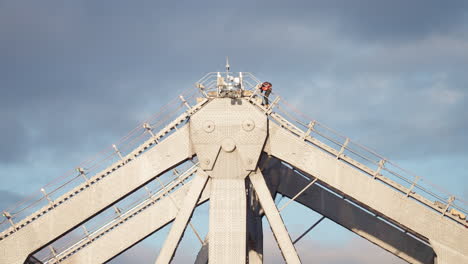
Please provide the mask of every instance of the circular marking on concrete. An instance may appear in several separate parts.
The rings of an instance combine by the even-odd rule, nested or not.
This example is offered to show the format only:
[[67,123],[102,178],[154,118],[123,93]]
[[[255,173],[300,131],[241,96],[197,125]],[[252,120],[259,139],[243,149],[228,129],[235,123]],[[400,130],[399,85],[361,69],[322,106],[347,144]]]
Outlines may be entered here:
[[213,121],[209,120],[208,120],[204,122],[203,127],[204,131],[208,133],[210,133],[214,131],[215,127],[215,125]]
[[222,149],[226,152],[231,152],[235,150],[236,146],[235,142],[231,138],[228,138],[224,139],[221,145]]
[[246,131],[252,131],[255,127],[255,123],[251,119],[247,119],[245,120],[244,120],[242,124],[242,128]]

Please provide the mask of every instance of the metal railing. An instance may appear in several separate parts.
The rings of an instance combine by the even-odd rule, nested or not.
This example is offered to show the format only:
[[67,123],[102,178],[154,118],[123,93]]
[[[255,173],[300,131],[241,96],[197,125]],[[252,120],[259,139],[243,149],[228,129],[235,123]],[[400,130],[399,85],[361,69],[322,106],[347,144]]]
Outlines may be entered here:
[[467,202],[462,199],[451,194],[442,188],[422,177],[399,166],[394,162],[365,146],[353,141],[349,138],[342,135],[337,132],[302,113],[292,105],[274,93],[270,99],[272,103],[267,106],[262,104],[262,98],[264,95],[255,90],[249,98],[251,102],[259,107],[269,115],[270,119],[275,122],[306,142],[314,146],[344,162],[364,172],[373,178],[382,182],[391,188],[395,189],[403,195],[416,200],[422,204],[459,223],[468,226],[466,219],[468,212],[466,208]]
[[131,202],[123,206],[116,205],[116,211],[100,219],[100,221],[91,225],[87,223],[83,223],[80,227],[76,228],[79,232],[72,235],[70,233],[63,237],[53,245],[44,249],[39,259],[44,263],[58,263],[68,258],[104,235],[109,231],[113,229],[132,218],[136,215],[141,213],[160,200],[176,190],[190,180],[196,172],[198,168],[198,163],[194,163],[193,165],[181,173],[176,172],[164,183],[160,182],[160,185],[156,185],[157,187],[151,189],[148,187],[151,183],[142,188],[145,192],[130,198]]
[[50,182],[21,201],[4,210],[0,219],[0,240],[1,240],[33,221],[43,214],[47,213],[49,208],[52,209],[66,201],[60,198],[75,188],[84,184],[88,184],[96,181],[96,178],[102,177],[106,177],[158,143],[172,133],[188,119],[192,113],[199,109],[204,102],[197,102],[198,91],[191,88],[183,91],[181,95],[162,107],[159,112],[153,115],[140,125],[136,127],[114,144],[104,149],[59,177]]
[[[211,92],[216,92],[216,95],[219,95],[220,91],[220,82],[226,82],[229,84],[234,78],[238,78],[235,82],[239,84],[238,87],[242,90],[255,90],[256,87],[260,82],[252,73],[248,72],[240,72],[236,73],[230,72],[209,72],[194,84],[200,91],[203,94],[207,97],[211,97]],[[222,78],[222,80],[219,79]]]

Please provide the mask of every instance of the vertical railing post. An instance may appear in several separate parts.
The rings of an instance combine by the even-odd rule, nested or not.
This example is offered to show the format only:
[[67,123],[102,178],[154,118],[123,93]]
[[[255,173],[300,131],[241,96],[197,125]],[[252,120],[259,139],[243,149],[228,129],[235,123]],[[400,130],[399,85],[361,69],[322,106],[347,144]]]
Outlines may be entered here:
[[40,189],[40,190],[52,206],[54,205],[54,202],[47,193],[45,189],[43,188]]
[[243,77],[243,73],[241,72],[239,72],[239,76],[241,91],[242,94],[244,90]]
[[336,157],[336,159],[340,159],[341,156],[344,152],[346,148],[349,143],[350,139],[349,141],[349,138],[346,138],[345,141]]
[[154,139],[155,136],[153,132],[152,133],[152,128],[150,124],[149,123],[145,123],[144,122],[143,127]]
[[144,188],[148,196],[148,198],[149,198],[154,202],[156,202],[156,200],[153,195],[150,189],[146,186],[144,186]]
[[383,169],[386,162],[386,160],[385,159],[381,159],[378,164],[378,167],[376,171],[373,176],[374,179],[379,175],[381,170]]
[[308,125],[307,130],[301,137],[302,140],[304,140],[309,136],[312,131],[314,131],[316,123],[315,119],[314,121],[311,121]]
[[83,230],[85,235],[89,242],[91,242],[91,238],[88,230],[84,224],[83,223],[82,228]]
[[274,100],[269,106],[266,110],[266,114],[268,115],[271,114],[271,113],[273,109],[279,102],[281,98],[278,95]]
[[222,78],[220,72],[217,72],[216,82],[217,92],[217,97],[219,97],[221,93],[222,82]]
[[186,107],[187,107],[190,111],[191,107],[188,103],[181,94],[179,97]]
[[13,219],[12,215],[8,212],[7,211],[3,211],[3,215],[8,221],[14,229],[15,232],[17,229],[17,228],[13,220]]
[[254,91],[253,92],[249,98],[248,101],[253,102],[252,99],[256,96],[259,89],[258,90],[258,85],[254,87]]
[[56,262],[58,261],[57,256],[58,255],[55,249],[52,245],[49,245],[48,247],[51,252],[53,256],[53,258]]
[[197,83],[195,84],[198,89],[199,89],[200,93],[207,98],[208,96],[206,92],[205,91],[205,87],[204,85],[200,83]]
[[120,218],[122,213],[121,209],[114,205],[113,208],[115,212],[118,216]]
[[409,197],[413,189],[416,185],[417,183],[420,179],[420,177],[419,176],[415,176],[414,181],[413,180],[412,184],[408,190],[406,194],[407,197]]
[[124,160],[124,159],[120,151],[114,143],[112,146],[113,147],[115,151],[118,155],[123,162]]
[[81,176],[82,176],[85,181],[85,182],[89,184],[89,179],[87,177],[84,169],[80,167],[79,167],[76,169],[77,171],[80,175]]
[[151,125],[148,123],[144,123],[143,126],[144,130],[145,128],[146,130],[151,136],[154,140],[154,141],[156,144],[159,143],[159,142],[155,134],[153,133]]
[[445,215],[451,205],[455,200],[455,197],[454,196],[450,196],[448,199],[448,201],[447,205],[444,210],[442,216],[446,216]]

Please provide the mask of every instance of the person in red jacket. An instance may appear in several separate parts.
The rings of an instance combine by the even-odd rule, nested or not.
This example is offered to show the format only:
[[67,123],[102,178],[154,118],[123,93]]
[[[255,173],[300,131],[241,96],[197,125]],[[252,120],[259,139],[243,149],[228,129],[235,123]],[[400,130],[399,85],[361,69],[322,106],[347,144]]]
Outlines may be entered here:
[[272,84],[269,82],[264,82],[260,85],[259,89],[261,90],[260,93],[264,93],[263,100],[263,101],[262,105],[266,105],[264,106],[269,107],[269,102],[268,98],[272,90]]

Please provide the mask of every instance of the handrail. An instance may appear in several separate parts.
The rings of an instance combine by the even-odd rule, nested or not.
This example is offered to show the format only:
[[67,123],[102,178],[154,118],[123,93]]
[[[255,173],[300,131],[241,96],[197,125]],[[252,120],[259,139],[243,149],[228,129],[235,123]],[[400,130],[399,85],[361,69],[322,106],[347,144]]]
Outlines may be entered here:
[[62,261],[79,251],[79,250],[104,234],[109,230],[122,223],[127,221],[137,214],[138,214],[145,210],[165,196],[169,193],[173,191],[179,186],[184,184],[198,169],[198,163],[195,163],[194,165],[181,174],[180,174],[162,186],[148,191],[147,195],[144,196],[130,204],[125,208],[121,208],[121,213],[118,218],[114,217],[103,219],[96,229],[91,229],[83,228],[84,232],[82,237],[77,237],[73,238],[73,245],[64,245],[60,248],[55,250],[41,260],[45,264],[56,263]]
[[[197,103],[195,96],[196,91],[187,89],[183,93],[187,98],[193,106],[189,109],[185,109],[184,102],[176,104],[169,105],[162,109],[163,115],[153,116],[142,124],[151,124],[151,131],[158,129],[159,131],[155,136],[149,139],[144,139],[142,135],[147,135],[149,131],[142,125],[134,129],[126,136],[119,141],[119,149],[107,148],[92,158],[80,164],[79,170],[81,173],[68,174],[54,180],[41,189],[41,193],[27,197],[29,198],[2,212],[4,218],[0,223],[0,240],[20,229],[36,219],[38,215],[48,212],[48,208],[54,208],[54,205],[65,202],[53,199],[60,197],[84,182],[88,183],[98,177],[102,177],[107,175],[130,162],[144,151],[153,146],[156,142],[165,138],[170,132],[178,127],[203,105],[207,100]],[[136,144],[141,145],[136,150],[132,150]],[[87,175],[96,173],[94,177],[88,178]],[[176,115],[180,115],[173,121],[172,121]]]
[[[355,142],[320,123],[315,120],[309,118],[296,109],[281,98],[278,104],[274,106],[274,112],[271,105],[268,110],[261,104],[260,100],[250,100],[250,102],[260,107],[268,114],[270,118],[295,135],[301,138],[307,142],[326,151],[340,160],[365,172],[371,176],[381,181],[387,185],[437,211],[444,216],[464,225],[468,226],[467,222],[461,217],[467,215],[468,211],[457,202],[460,202],[466,205],[465,201],[450,194],[441,188],[425,179],[400,167],[388,159],[367,147]],[[263,94],[256,93],[252,96],[263,97]],[[432,188],[424,187],[422,183],[429,184]],[[369,164],[366,165],[356,160],[361,160]],[[279,95],[271,94],[279,99]],[[370,168],[369,165],[374,166],[375,169]],[[312,130],[309,124],[313,124]],[[401,185],[398,181],[407,185]],[[430,189],[437,189],[437,192]],[[287,119],[282,117],[283,114]],[[325,143],[328,140],[329,144]]]

